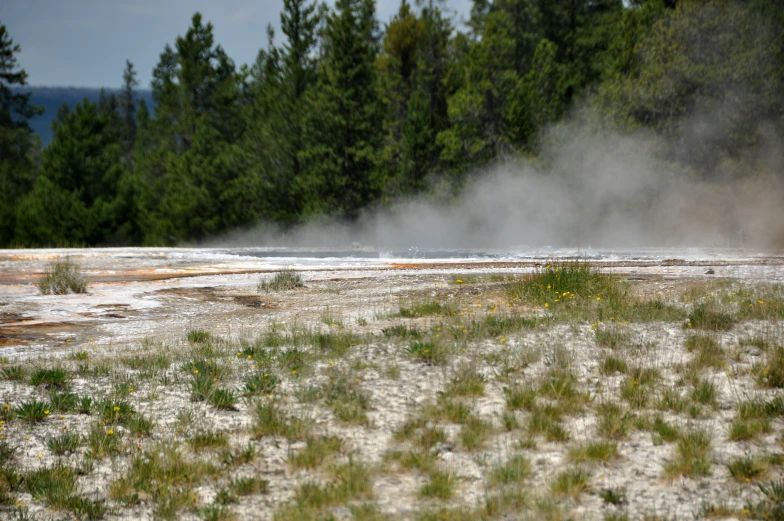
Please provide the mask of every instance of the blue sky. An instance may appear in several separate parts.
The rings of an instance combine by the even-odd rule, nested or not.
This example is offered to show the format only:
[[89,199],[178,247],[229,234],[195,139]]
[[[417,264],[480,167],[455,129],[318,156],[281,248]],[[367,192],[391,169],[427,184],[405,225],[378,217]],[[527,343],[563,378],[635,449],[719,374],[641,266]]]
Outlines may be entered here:
[[[27,72],[29,85],[119,87],[126,58],[134,63],[143,87],[148,87],[152,71],[165,44],[172,44],[177,36],[186,33],[193,12],[199,11],[213,24],[217,43],[221,44],[238,65],[254,61],[259,49],[266,45],[266,25],[272,22],[277,34],[282,0],[28,0],[1,0],[0,5],[0,22],[6,26],[12,39],[23,48],[17,59]],[[377,0],[377,16],[383,26],[399,8],[400,0]],[[470,0],[447,0],[446,7],[458,17],[467,17],[470,10]]]

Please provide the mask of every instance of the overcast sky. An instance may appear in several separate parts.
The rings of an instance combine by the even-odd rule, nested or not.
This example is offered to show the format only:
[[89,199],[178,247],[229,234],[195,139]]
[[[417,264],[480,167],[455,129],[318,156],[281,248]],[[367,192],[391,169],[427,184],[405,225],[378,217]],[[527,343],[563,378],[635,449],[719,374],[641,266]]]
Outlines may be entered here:
[[[92,87],[119,87],[126,59],[130,59],[138,71],[142,87],[148,87],[152,71],[166,43],[172,44],[177,36],[186,33],[193,12],[200,11],[206,20],[213,22],[216,42],[221,44],[238,65],[253,62],[260,48],[266,45],[266,27],[269,22],[278,30],[282,0],[0,0],[0,24],[6,25],[10,36],[23,50],[17,56],[20,65],[28,72],[29,85],[85,86]],[[400,0],[377,0],[377,16],[382,25],[388,22],[399,7]],[[470,10],[470,0],[447,0],[446,5],[458,17],[467,17]]]

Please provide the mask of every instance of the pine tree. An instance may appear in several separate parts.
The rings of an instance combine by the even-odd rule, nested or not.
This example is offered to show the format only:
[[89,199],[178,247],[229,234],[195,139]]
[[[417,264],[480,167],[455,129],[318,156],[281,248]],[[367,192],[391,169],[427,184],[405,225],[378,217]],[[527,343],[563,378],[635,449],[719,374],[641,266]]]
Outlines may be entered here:
[[11,244],[16,223],[15,215],[19,199],[31,190],[35,179],[35,167],[34,162],[35,142],[29,120],[34,117],[43,113],[42,109],[30,104],[30,93],[17,90],[18,87],[24,87],[27,82],[27,74],[23,69],[19,69],[15,55],[20,51],[20,47],[14,44],[4,25],[0,24],[0,246]]
[[156,115],[147,126],[143,158],[138,158],[144,169],[137,168],[135,185],[143,187],[139,195],[141,226],[147,243],[173,243],[204,238],[234,224],[231,219],[237,212],[226,206],[234,202],[223,193],[238,175],[233,146],[243,137],[244,125],[240,114],[238,76],[233,62],[214,40],[212,23],[203,24],[200,13],[195,13],[186,35],[176,38],[175,47],[166,46],[154,71],[152,84]]
[[306,214],[326,211],[349,218],[355,218],[361,210],[377,198],[382,186],[377,172],[377,153],[381,138],[381,116],[374,65],[377,52],[377,25],[373,0],[338,0],[333,11],[328,17],[324,31],[323,54],[318,83],[311,99],[312,107],[307,126],[308,142],[302,157],[307,163],[307,172],[303,185],[308,203],[304,210]]
[[137,78],[137,74],[132,63],[126,59],[126,67],[123,73],[123,87],[120,94],[120,103],[124,128],[123,142],[127,168],[132,172],[134,164],[133,152],[134,152],[137,130],[136,115],[137,95],[136,90],[139,84]]
[[438,143],[443,147],[442,158],[459,182],[461,175],[473,167],[485,165],[514,152],[512,145],[513,132],[510,124],[511,94],[520,79],[514,68],[514,54],[515,46],[509,14],[503,11],[490,12],[478,25],[483,29],[481,37],[468,44],[465,61],[458,70],[461,87],[448,99],[448,111],[451,127],[438,134]]
[[254,215],[247,215],[246,220],[257,218],[270,219],[286,225],[299,221],[302,215],[306,195],[303,190],[303,166],[301,156],[306,137],[305,121],[307,113],[311,110],[310,93],[316,82],[316,64],[313,56],[317,38],[316,31],[319,20],[315,2],[309,4],[302,0],[285,0],[281,20],[281,27],[286,38],[280,49],[273,45],[273,35],[270,28],[268,36],[268,50],[261,52],[253,71],[252,94],[247,113],[247,132],[242,151],[243,167],[251,176],[243,175],[241,191],[247,194],[249,185],[255,187],[256,201],[243,207],[255,209]]
[[119,240],[116,232],[126,217],[126,202],[118,198],[118,186],[124,170],[120,132],[121,119],[115,95],[103,95],[97,104],[85,100],[62,117],[53,140],[43,153],[41,173],[32,192],[23,198],[17,210],[16,238],[21,243],[31,245],[63,245],[68,244],[91,245],[116,244]]

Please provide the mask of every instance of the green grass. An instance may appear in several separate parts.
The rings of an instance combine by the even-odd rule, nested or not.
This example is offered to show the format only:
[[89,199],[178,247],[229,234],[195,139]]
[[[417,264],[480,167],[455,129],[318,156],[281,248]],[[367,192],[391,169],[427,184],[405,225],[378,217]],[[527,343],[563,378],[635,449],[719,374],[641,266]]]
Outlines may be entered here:
[[408,349],[408,354],[415,359],[433,365],[445,365],[451,352],[451,350],[446,343],[437,339],[431,339],[429,340],[417,340],[410,343]]
[[216,408],[220,410],[225,410],[234,411],[238,410],[236,406],[237,400],[235,393],[231,390],[218,388],[220,389],[214,389],[214,391],[208,396],[207,401]]
[[33,423],[45,421],[51,412],[49,405],[45,403],[34,400],[29,402],[24,402],[19,406],[14,409],[15,416],[21,420]]
[[65,295],[71,293],[79,294],[87,292],[88,288],[87,280],[78,265],[73,262],[69,259],[55,261],[47,265],[42,278],[38,283],[38,287],[41,293],[47,295]]
[[691,335],[686,338],[685,345],[685,349],[694,355],[692,359],[688,364],[691,369],[698,371],[707,368],[722,369],[726,364],[726,354],[713,337],[704,335]]
[[742,483],[762,479],[768,474],[768,462],[762,458],[747,457],[737,458],[728,463],[727,467],[732,477],[737,481]]
[[590,478],[590,474],[586,471],[580,468],[571,468],[558,473],[551,484],[551,491],[554,495],[568,498],[572,500],[577,500],[580,495],[590,490],[588,482]]
[[260,371],[251,375],[246,378],[242,390],[243,395],[247,397],[266,395],[270,394],[275,389],[279,382],[278,378],[275,375],[265,371]]
[[483,448],[493,430],[492,424],[474,415],[470,415],[462,424],[459,435],[463,447],[469,452],[478,450]]
[[693,478],[710,475],[712,462],[711,455],[711,439],[710,434],[704,431],[696,430],[692,430],[683,433],[677,443],[674,457],[665,464],[665,471],[667,475],[671,477],[684,476]]
[[784,347],[776,347],[768,350],[763,364],[755,365],[752,369],[752,374],[757,384],[763,387],[772,388],[784,388]]
[[586,263],[576,262],[565,262],[563,263],[551,263],[542,268],[538,268],[531,277],[507,286],[507,296],[512,300],[522,300],[542,305],[551,302],[557,297],[567,297],[574,294],[576,298],[590,298],[594,299],[598,297],[618,296],[623,293],[618,279],[598,273],[595,269]]
[[304,287],[304,283],[302,275],[289,268],[286,268],[276,273],[275,273],[269,281],[263,279],[258,282],[257,289],[259,292],[284,291],[292,290],[297,288]]
[[692,327],[698,329],[714,331],[724,331],[733,328],[736,322],[732,315],[725,311],[718,309],[715,305],[703,302],[694,305],[688,315],[688,324]]
[[346,354],[351,347],[362,344],[362,339],[357,335],[348,331],[330,331],[326,333],[317,332],[313,335],[312,342],[313,346],[321,353],[333,357],[340,357]]
[[369,420],[366,413],[370,408],[370,394],[360,388],[358,378],[353,377],[347,373],[335,371],[331,374],[328,382],[322,387],[322,391],[326,405],[330,407],[337,418],[346,423],[362,425],[369,425]]
[[29,472],[23,476],[24,487],[31,495],[33,499],[45,501],[50,507],[56,510],[65,509],[72,505],[76,491],[76,482],[77,474],[75,469],[61,464],[49,467],[43,467]]
[[600,374],[604,376],[611,376],[617,373],[625,373],[628,367],[626,360],[622,358],[612,356],[608,356],[600,363],[599,370]]
[[456,477],[453,473],[440,471],[435,471],[430,474],[428,482],[424,484],[420,490],[421,497],[445,500],[451,498],[454,493]]
[[187,333],[187,341],[191,344],[200,344],[212,341],[213,337],[211,333],[207,331],[198,329],[194,330],[189,330]]
[[493,466],[489,473],[489,480],[491,484],[505,486],[510,485],[521,486],[526,479],[531,475],[531,464],[525,456],[521,455],[515,455],[502,465]]
[[527,431],[530,436],[540,435],[544,435],[548,441],[559,442],[568,441],[569,435],[562,424],[563,414],[561,409],[552,405],[545,405],[541,406],[535,406],[531,411],[527,425]]
[[121,432],[110,427],[108,428],[101,423],[97,423],[92,426],[85,439],[86,444],[89,450],[89,456],[95,460],[100,460],[112,455],[119,453],[121,449],[121,440],[122,436]]
[[751,401],[742,401],[737,404],[737,413],[730,426],[728,439],[732,441],[749,441],[757,438],[762,434],[768,433],[772,431],[771,419],[781,414],[776,405],[779,402],[773,402],[767,403],[760,400],[753,400]]
[[403,324],[396,324],[383,329],[382,330],[384,337],[397,339],[412,340],[420,339],[424,337],[424,332],[415,328],[412,328]]
[[66,413],[74,410],[78,407],[79,398],[76,394],[68,392],[60,392],[53,388],[49,393],[49,402],[51,406],[51,411],[59,413]]
[[621,398],[627,401],[632,408],[644,408],[647,404],[654,390],[659,377],[659,372],[655,369],[638,366],[627,370],[626,377],[621,383],[620,392]]
[[457,310],[452,306],[437,300],[425,300],[421,301],[404,304],[402,302],[399,306],[398,316],[405,318],[416,318],[437,315],[453,315]]
[[49,439],[47,443],[47,446],[50,451],[56,455],[62,455],[75,452],[81,443],[81,439],[78,434],[70,433],[64,433],[60,435]]
[[321,485],[311,482],[307,482],[301,485],[296,491],[292,502],[285,505],[276,512],[274,517],[275,521],[298,521],[308,519],[328,519],[332,518],[324,511],[331,506],[341,504],[355,504],[359,501],[372,499],[372,470],[360,461],[350,458],[346,464],[330,468],[331,480],[325,485]]
[[34,371],[30,377],[29,383],[34,386],[45,385],[43,386],[62,388],[66,386],[70,378],[68,371],[62,368],[54,368],[52,369],[41,369]]
[[614,403],[602,403],[597,408],[597,431],[604,438],[612,440],[621,440],[626,438],[630,428],[631,418],[622,407]]
[[218,432],[210,430],[201,430],[196,432],[187,440],[188,444],[194,452],[198,452],[206,450],[217,449],[228,447],[229,443],[229,439],[227,434],[223,432]]
[[522,384],[516,384],[509,387],[504,387],[503,391],[505,396],[506,406],[508,409],[513,410],[525,409],[530,411],[535,407],[538,394],[535,388]]
[[21,382],[27,379],[27,369],[22,366],[5,366],[0,368],[0,379],[3,380]]
[[306,446],[298,452],[294,453],[289,456],[289,462],[296,468],[301,468],[312,469],[318,467],[328,458],[342,451],[343,444],[340,438],[336,436],[308,436],[306,439]]
[[304,440],[311,429],[309,423],[296,417],[285,414],[282,409],[279,403],[275,401],[269,400],[267,401],[259,401],[253,410],[254,422],[252,429],[253,435],[257,437],[270,436],[281,436],[290,440]]
[[476,396],[480,396],[484,394],[485,377],[477,371],[476,364],[463,364],[457,369],[456,373],[450,382],[445,391],[447,395],[461,397]]
[[608,326],[610,327],[600,326],[595,329],[595,340],[598,346],[615,350],[627,344],[630,339],[630,335],[626,332],[616,326]]
[[568,456],[570,460],[576,463],[581,463],[587,461],[596,462],[606,464],[618,456],[617,442],[607,441],[596,441],[582,444],[570,448],[568,452]]
[[717,398],[718,392],[715,385],[709,380],[704,378],[696,382],[691,394],[691,398],[694,402],[711,407],[716,407],[718,404]]
[[161,444],[152,447],[133,458],[124,474],[109,484],[109,497],[128,505],[138,505],[144,500],[152,503],[154,517],[165,519],[177,519],[181,510],[195,507],[197,497],[191,490],[203,480],[217,474],[217,469],[210,464],[185,458],[172,444]]

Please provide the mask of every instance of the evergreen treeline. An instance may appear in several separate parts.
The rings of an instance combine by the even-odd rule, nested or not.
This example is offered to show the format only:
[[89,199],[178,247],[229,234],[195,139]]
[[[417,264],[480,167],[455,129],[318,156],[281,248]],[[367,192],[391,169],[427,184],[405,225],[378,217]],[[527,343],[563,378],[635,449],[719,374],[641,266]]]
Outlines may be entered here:
[[784,117],[784,1],[751,0],[545,0],[475,0],[464,31],[439,3],[401,4],[398,12],[382,29],[376,17],[374,0],[336,0],[333,9],[309,0],[285,0],[281,16],[282,44],[276,47],[271,29],[254,65],[239,68],[214,39],[212,26],[195,13],[186,33],[162,51],[151,82],[154,110],[139,98],[135,67],[127,61],[122,91],[60,109],[52,123],[53,141],[42,150],[28,123],[41,112],[22,90],[27,76],[14,59],[18,48],[0,24],[0,246],[178,244],[201,240],[228,230],[262,221],[291,226],[323,214],[354,220],[364,208],[423,191],[437,182],[457,190],[470,173],[491,164],[522,158],[540,165],[548,161],[541,155],[551,124],[588,107],[593,131],[634,132],[642,129],[661,138],[660,160],[706,178],[746,175],[761,168],[756,153],[762,144],[778,139]]

